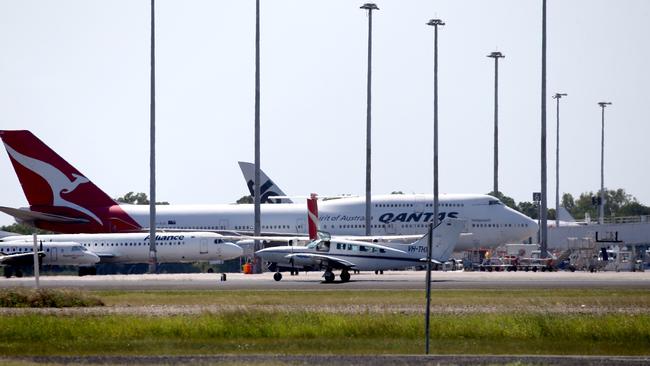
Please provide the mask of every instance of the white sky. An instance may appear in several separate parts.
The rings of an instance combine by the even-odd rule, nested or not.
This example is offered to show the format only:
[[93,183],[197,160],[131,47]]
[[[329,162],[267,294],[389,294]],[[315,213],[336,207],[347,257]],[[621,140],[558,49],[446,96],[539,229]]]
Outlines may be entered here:
[[[518,200],[531,200],[531,192],[540,190],[540,120],[541,0],[481,0],[397,1],[381,1],[373,19],[373,193],[403,192],[432,193],[432,90],[433,29],[424,23],[437,16],[448,24],[439,30],[440,191],[447,193],[484,193],[492,190],[493,60],[484,56],[497,49],[507,55],[500,63],[500,190]],[[148,192],[149,96],[149,0],[96,1],[82,0],[53,1],[1,0],[0,5],[0,129],[29,129],[114,198],[130,191]],[[367,17],[357,1],[262,0],[261,83],[262,167],[289,195],[363,193],[365,188],[365,105]],[[253,159],[254,85],[254,0],[156,1],[158,199],[178,203],[229,203],[248,193],[236,161]],[[548,0],[548,179],[549,207],[555,203],[555,101],[549,97],[557,91],[570,94],[561,103],[561,191],[576,194],[600,187],[600,109],[596,103],[604,99],[614,103],[606,112],[606,150],[605,185],[611,188],[622,187],[646,204],[650,204],[649,173],[645,145],[648,139],[650,96],[650,1]],[[0,206],[26,206],[26,201],[4,148],[0,153]],[[0,225],[14,222],[9,216],[0,215]]]

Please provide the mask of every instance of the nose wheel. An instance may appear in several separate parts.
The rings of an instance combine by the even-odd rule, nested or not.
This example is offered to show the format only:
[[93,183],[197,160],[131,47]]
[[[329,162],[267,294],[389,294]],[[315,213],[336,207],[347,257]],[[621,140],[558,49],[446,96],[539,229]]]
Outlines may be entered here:
[[276,281],[280,281],[282,278],[282,274],[280,272],[276,272],[273,276],[274,280]]
[[340,277],[342,282],[348,282],[350,279],[350,273],[347,271],[345,270],[341,272]]

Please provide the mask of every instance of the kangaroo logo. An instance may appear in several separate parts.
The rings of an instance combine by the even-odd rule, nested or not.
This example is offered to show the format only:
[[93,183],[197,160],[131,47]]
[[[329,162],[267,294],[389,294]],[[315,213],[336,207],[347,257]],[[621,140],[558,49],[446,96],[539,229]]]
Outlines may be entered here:
[[[268,190],[275,184],[271,180],[267,180],[265,183],[260,186],[260,194],[261,192],[260,202],[265,203],[280,203],[279,199],[275,201],[269,198],[271,197],[280,195],[274,191]],[[253,198],[254,196],[254,184],[253,180],[248,180],[247,184],[250,193]]]
[[90,182],[87,178],[78,174],[72,174],[75,179],[71,180],[54,166],[39,160],[20,154],[9,146],[5,144],[7,150],[13,159],[20,163],[24,167],[37,174],[43,178],[48,184],[52,192],[53,200],[52,205],[66,207],[79,211],[91,217],[101,225],[104,224],[97,216],[87,209],[66,200],[61,196],[63,193],[67,194],[73,192],[79,185]]

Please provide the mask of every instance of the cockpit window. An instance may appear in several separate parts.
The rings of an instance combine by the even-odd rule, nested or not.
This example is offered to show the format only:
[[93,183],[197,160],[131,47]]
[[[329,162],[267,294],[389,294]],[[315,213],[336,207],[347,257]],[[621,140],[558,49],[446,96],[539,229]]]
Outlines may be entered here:
[[86,249],[85,247],[79,246],[72,246],[71,249],[72,252],[79,251],[85,251]]
[[214,242],[215,244],[219,244],[223,243],[223,240],[221,239],[215,239]]
[[316,249],[316,246],[322,241],[319,239],[313,241],[306,246],[306,248],[311,249]]
[[316,250],[319,251],[325,252],[329,252],[330,248],[330,241],[323,240],[316,246]]
[[489,205],[501,205],[502,203],[498,200],[490,200],[489,203]]
[[329,252],[330,248],[330,241],[324,240],[315,240],[305,247],[313,250],[325,252]]

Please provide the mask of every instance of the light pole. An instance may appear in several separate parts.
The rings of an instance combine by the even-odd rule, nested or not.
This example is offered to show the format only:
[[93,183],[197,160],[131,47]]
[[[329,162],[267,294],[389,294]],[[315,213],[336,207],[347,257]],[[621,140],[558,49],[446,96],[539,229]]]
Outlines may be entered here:
[[368,11],[368,31],[367,82],[367,116],[366,147],[366,183],[365,206],[365,232],[366,236],[371,236],[371,71],[372,49],[372,10],[380,10],[375,3],[367,3],[360,7],[360,8]]
[[[261,236],[261,218],[260,169],[260,45],[260,9],[259,0],[256,0],[256,21],[255,44],[255,112],[254,110],[255,128],[254,136],[255,142],[255,148],[254,195],[254,233],[256,237]],[[254,273],[261,273],[261,263],[258,259],[254,257],[253,266]],[[261,249],[261,242],[257,239],[254,242],[254,253]]]
[[494,81],[494,174],[493,191],[496,196],[499,192],[498,183],[498,59],[506,57],[500,52],[496,51],[486,56],[494,59],[495,72]]
[[599,102],[598,104],[601,108],[601,177],[600,196],[599,219],[599,224],[603,225],[604,221],[604,211],[605,201],[604,178],[604,126],[605,106],[613,104],[610,102]]
[[547,258],[547,199],[547,166],[546,135],[546,0],[542,0],[542,45],[541,98],[541,197],[540,238],[540,258]]
[[149,197],[150,201],[149,206],[150,210],[149,217],[149,249],[150,253],[149,257],[149,273],[156,273],[157,269],[156,228],[156,193],[155,166],[155,31],[154,4],[155,0],[151,0],[151,42],[150,49],[151,53],[150,60],[151,64],[150,73],[150,188]]
[[555,205],[556,227],[560,227],[559,212],[559,126],[560,120],[559,115],[560,111],[559,106],[559,102],[562,97],[568,95],[565,93],[556,93],[552,98],[556,99],[556,107],[557,127],[556,132],[557,130],[556,137],[556,194]]
[[446,25],[441,19],[432,19],[426,24],[434,27],[434,136],[434,145],[433,198],[433,220],[429,227],[429,232],[427,256],[426,294],[425,335],[425,353],[429,355],[430,343],[429,335],[430,331],[430,308],[431,286],[431,269],[432,233],[433,228],[438,224],[438,206],[439,202],[438,191],[438,82],[437,72],[438,66],[437,48],[438,42],[438,26]]

